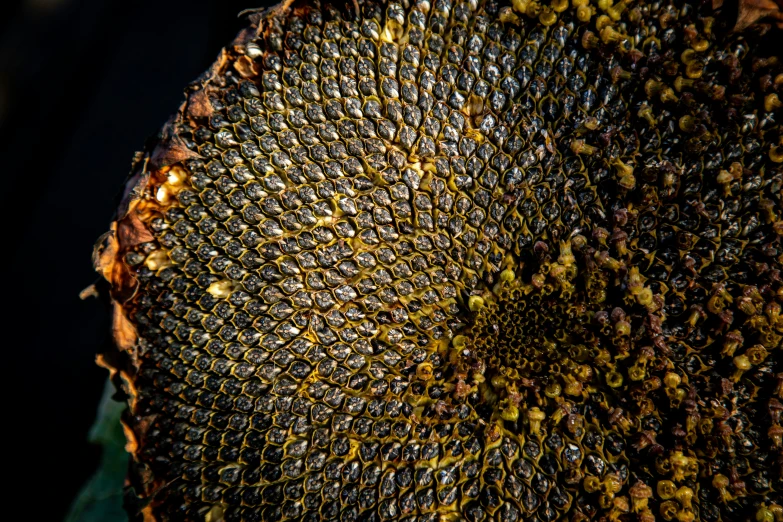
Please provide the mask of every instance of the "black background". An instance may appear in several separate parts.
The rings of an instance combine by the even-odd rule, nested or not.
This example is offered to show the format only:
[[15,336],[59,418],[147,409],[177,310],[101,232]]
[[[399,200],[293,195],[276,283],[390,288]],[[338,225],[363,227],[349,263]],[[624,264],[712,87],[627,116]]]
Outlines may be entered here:
[[3,387],[0,403],[0,426],[3,481],[13,486],[7,498],[26,520],[60,521],[74,496],[96,467],[100,451],[85,441],[108,373],[94,364],[94,356],[110,342],[108,313],[97,299],[80,301],[78,293],[97,279],[91,265],[92,245],[109,227],[120,188],[129,170],[132,156],[181,104],[183,88],[212,63],[221,49],[246,23],[236,15],[243,9],[270,4],[264,0],[156,0],[112,1],[102,0],[27,0],[0,6],[0,280],[0,365]]

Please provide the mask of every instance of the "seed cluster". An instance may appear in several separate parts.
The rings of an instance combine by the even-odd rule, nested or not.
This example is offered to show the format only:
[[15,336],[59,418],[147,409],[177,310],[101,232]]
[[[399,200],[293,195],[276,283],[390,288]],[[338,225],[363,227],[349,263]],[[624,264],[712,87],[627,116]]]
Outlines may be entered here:
[[711,6],[682,1],[474,0],[355,1],[346,5],[289,0],[278,8],[250,13],[251,24],[187,92],[187,101],[147,150],[137,156],[121,214],[96,251],[96,264],[112,285],[118,351],[101,357],[130,402],[124,421],[132,455],[128,506],[132,517],[163,521],[552,521],[556,520],[783,521],[783,460],[782,279],[783,64],[764,43],[766,25],[733,34]]

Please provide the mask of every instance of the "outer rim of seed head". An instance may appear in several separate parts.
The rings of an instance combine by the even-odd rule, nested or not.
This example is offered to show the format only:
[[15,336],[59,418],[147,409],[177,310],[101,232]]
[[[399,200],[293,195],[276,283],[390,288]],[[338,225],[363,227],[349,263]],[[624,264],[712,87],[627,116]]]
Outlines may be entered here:
[[[134,297],[139,285],[123,258],[125,252],[140,244],[153,240],[154,236],[140,217],[144,205],[151,200],[165,205],[166,199],[159,197],[156,173],[165,174],[171,167],[189,159],[202,158],[199,154],[187,148],[178,131],[185,121],[209,117],[214,111],[208,95],[215,87],[213,81],[233,65],[240,75],[245,76],[238,65],[247,53],[247,44],[255,38],[260,38],[265,30],[271,29],[267,21],[286,17],[303,0],[285,0],[269,8],[242,11],[239,16],[246,16],[251,23],[239,31],[233,41],[221,50],[212,65],[195,81],[185,89],[185,99],[156,136],[148,140],[143,150],[135,153],[114,218],[108,231],[99,238],[93,250],[93,267],[108,282],[112,313],[112,332],[115,349],[96,356],[96,364],[108,370],[110,379],[117,390],[123,392],[127,399],[128,409],[123,413],[121,421],[127,442],[125,449],[130,454],[132,466],[142,466],[138,451],[152,419],[134,419],[137,394],[134,383],[140,367],[137,329],[129,319],[124,305]],[[134,485],[140,500],[144,499],[153,503],[138,508],[145,520],[151,522],[156,520],[152,512],[156,491],[165,485],[145,471],[139,473],[142,483]],[[226,285],[217,284],[212,286],[212,291],[222,295]],[[359,17],[359,0],[352,0]]]

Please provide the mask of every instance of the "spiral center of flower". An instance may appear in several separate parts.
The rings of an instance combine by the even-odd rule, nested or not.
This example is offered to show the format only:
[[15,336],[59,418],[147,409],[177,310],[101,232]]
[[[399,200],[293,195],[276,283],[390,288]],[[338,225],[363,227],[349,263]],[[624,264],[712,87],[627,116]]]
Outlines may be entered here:
[[484,362],[488,368],[502,373],[511,378],[530,378],[557,374],[568,370],[589,358],[591,349],[596,343],[596,337],[590,327],[590,307],[579,299],[569,299],[570,293],[566,295],[549,287],[539,289],[525,288],[521,285],[510,285],[501,289],[497,299],[489,300],[475,313],[470,331],[466,338],[464,355]]

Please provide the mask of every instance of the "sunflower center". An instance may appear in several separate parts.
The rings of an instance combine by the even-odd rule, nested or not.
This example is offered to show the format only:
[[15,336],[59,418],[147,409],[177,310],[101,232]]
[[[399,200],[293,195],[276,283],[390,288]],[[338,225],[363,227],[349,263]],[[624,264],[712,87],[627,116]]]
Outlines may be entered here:
[[489,300],[475,313],[472,325],[466,339],[464,355],[483,361],[489,368],[511,376],[530,378],[557,374],[588,359],[597,339],[591,328],[592,313],[589,306],[575,295],[568,294],[546,287],[536,291],[517,284],[501,288],[497,299]]

